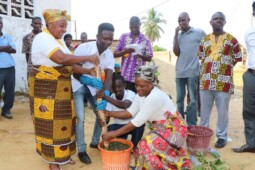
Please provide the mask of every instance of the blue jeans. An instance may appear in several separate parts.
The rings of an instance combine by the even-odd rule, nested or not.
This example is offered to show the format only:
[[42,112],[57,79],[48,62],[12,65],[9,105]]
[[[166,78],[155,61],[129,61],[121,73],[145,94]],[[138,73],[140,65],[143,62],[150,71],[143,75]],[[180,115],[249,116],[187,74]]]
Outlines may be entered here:
[[198,102],[198,94],[197,90],[198,82],[198,77],[196,76],[197,77],[181,78],[176,78],[176,82],[177,98],[177,102],[176,100],[178,110],[182,116],[184,118],[185,118],[184,111],[184,99],[186,95],[186,86],[190,97],[190,101],[186,111],[186,121],[188,125],[196,125],[197,123]]
[[92,96],[87,86],[83,86],[75,92],[74,93],[74,102],[75,110],[78,121],[76,127],[76,140],[79,154],[80,152],[84,152],[86,151],[85,134],[84,130],[85,118],[84,99],[84,97],[86,97],[88,101],[93,108],[93,112],[95,113],[96,117],[96,119],[93,132],[91,144],[96,145],[99,143],[100,137],[102,130],[99,124],[98,120],[98,116],[96,110],[96,100],[95,96]]
[[[119,138],[122,138],[127,139],[127,138],[129,134],[132,135],[131,140],[134,146],[133,148],[134,152],[135,150],[137,147],[137,146],[143,135],[145,124],[141,126],[136,128],[133,130],[123,135],[119,136]],[[117,130],[126,125],[127,124],[112,124],[107,127],[108,131],[110,131]]]

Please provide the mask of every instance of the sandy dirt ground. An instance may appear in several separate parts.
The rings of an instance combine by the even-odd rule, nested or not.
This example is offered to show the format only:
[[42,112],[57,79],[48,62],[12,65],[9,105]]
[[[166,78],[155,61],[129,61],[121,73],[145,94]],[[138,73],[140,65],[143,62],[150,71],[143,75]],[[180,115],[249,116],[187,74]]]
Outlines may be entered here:
[[[0,116],[0,170],[48,170],[48,164],[43,161],[35,152],[35,144],[33,131],[33,127],[30,114],[28,100],[26,97],[16,96],[15,104],[12,110],[14,118],[11,121]],[[224,161],[228,164],[231,170],[255,170],[255,158],[254,154],[248,153],[236,154],[231,151],[231,147],[239,146],[245,143],[243,128],[244,125],[241,112],[242,108],[242,96],[241,87],[237,87],[236,92],[231,98],[229,110],[229,138],[232,140],[222,149],[218,149],[222,159]],[[168,58],[154,59],[159,67],[160,75],[160,87],[173,97],[174,103],[176,94],[175,89],[175,67],[168,62]],[[91,170],[98,170],[102,169],[102,165],[100,153],[97,149],[92,149],[88,147],[87,151],[92,160],[92,164],[88,165],[81,163],[78,159],[77,154],[72,157],[76,161],[76,165],[68,165],[62,166],[62,170],[76,170],[80,169]],[[86,116],[86,124],[85,128],[86,134],[86,141],[88,145],[91,140],[91,135],[95,117],[91,111],[87,109]],[[217,118],[217,111],[214,105],[211,118],[211,127],[214,131],[215,129]],[[211,145],[214,146],[216,139],[214,134]]]

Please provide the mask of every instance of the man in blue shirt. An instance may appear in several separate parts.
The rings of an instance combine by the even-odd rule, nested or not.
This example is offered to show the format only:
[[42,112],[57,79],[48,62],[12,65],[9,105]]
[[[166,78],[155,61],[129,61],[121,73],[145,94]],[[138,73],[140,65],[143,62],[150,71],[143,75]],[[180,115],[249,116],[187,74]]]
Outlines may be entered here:
[[1,115],[5,117],[5,118],[12,119],[11,109],[13,106],[14,100],[15,80],[15,63],[11,53],[16,53],[16,48],[11,37],[9,35],[3,34],[2,30],[3,26],[3,19],[0,15],[0,91],[1,93],[3,87],[4,87],[5,93],[3,98],[4,104]]
[[189,126],[197,124],[198,100],[198,84],[199,66],[199,62],[197,54],[198,47],[202,38],[206,35],[204,31],[200,29],[189,26],[190,18],[187,12],[182,12],[177,19],[179,24],[175,31],[173,51],[177,57],[176,68],[176,87],[177,97],[176,101],[178,109],[184,119],[185,117],[184,104],[184,100],[186,93],[186,87],[190,98],[187,108],[186,113],[186,121]]

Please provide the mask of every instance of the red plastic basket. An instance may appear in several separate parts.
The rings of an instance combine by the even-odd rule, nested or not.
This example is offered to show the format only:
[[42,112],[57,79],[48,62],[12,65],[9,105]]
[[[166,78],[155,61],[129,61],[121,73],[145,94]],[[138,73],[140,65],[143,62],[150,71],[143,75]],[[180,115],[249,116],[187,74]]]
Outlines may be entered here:
[[210,147],[211,137],[213,136],[213,132],[210,128],[198,126],[191,126],[189,127],[188,128],[188,136],[186,140],[187,148],[189,153],[194,155],[199,152],[206,154],[208,151],[209,145]]

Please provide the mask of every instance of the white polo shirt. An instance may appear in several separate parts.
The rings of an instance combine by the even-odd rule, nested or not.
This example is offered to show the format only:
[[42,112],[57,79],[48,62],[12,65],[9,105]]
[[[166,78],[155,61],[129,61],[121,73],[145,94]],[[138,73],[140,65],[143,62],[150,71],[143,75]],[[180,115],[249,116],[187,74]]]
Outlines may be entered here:
[[[122,101],[127,100],[131,101],[131,102],[133,101],[135,97],[135,93],[133,91],[129,90],[125,90],[124,93],[124,95]],[[107,102],[106,110],[111,111],[121,111],[126,110],[118,107],[117,107],[109,102]],[[130,122],[131,118],[129,119],[120,119],[114,118],[113,122],[111,123],[114,124],[126,124]],[[117,100],[116,97],[115,93],[114,92],[111,96],[112,99],[113,97],[113,99]]]
[[[86,56],[94,54],[98,54],[99,55],[97,47],[96,41],[91,41],[93,42],[88,42],[81,44],[75,49],[74,54],[74,55],[79,56]],[[114,66],[115,62],[113,55],[113,54],[108,47],[99,57],[100,62],[100,66],[99,64],[101,70],[108,69],[114,70]],[[77,91],[79,88],[83,86],[78,80],[73,77],[72,78],[72,86],[73,92]],[[84,62],[82,65],[83,68],[85,68],[89,69],[94,67],[94,64],[90,62]],[[88,85],[88,89],[89,88],[92,95],[94,96],[96,93],[96,88],[93,87]],[[86,76],[91,77],[91,76],[87,74],[83,74]]]

